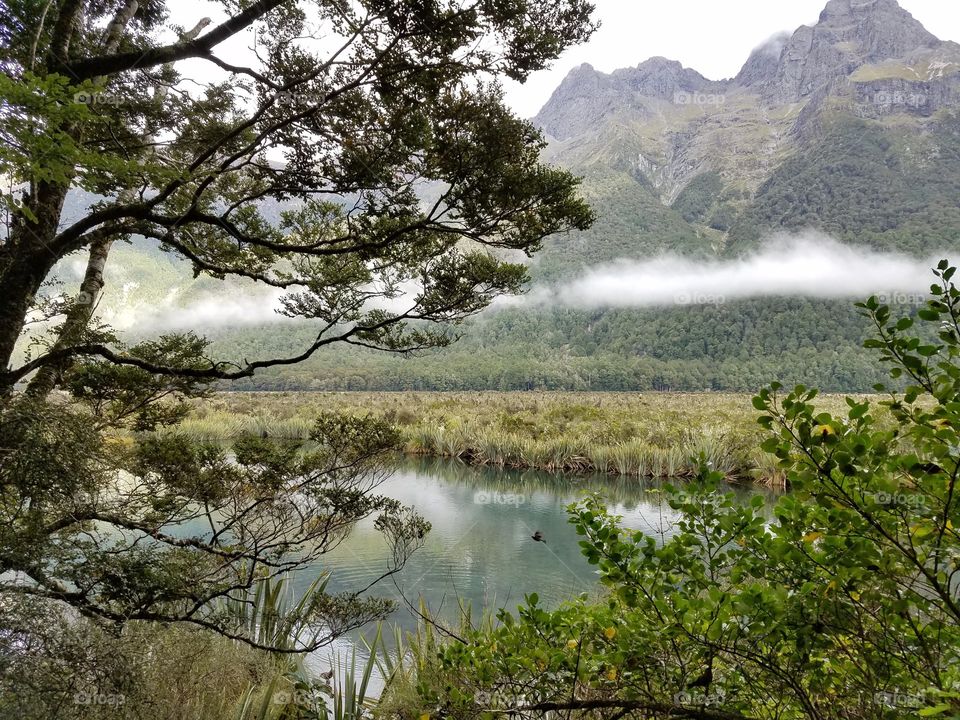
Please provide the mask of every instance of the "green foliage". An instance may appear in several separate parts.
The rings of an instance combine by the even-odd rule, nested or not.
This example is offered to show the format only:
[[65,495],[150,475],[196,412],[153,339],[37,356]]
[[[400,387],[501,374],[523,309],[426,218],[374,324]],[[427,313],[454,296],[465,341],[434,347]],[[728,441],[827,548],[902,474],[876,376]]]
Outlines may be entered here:
[[[0,73],[0,96],[8,103],[9,113],[4,117],[3,132],[4,142],[0,144],[0,165],[17,173],[9,179],[15,182],[44,182],[65,183],[71,180],[75,165],[98,162],[97,154],[84,151],[65,128],[91,117],[87,105],[73,101],[77,88],[71,87],[67,79],[59,76],[38,76],[28,71],[19,79]],[[24,212],[30,222],[37,222],[37,217],[30,217],[30,208],[13,203],[13,197],[3,194],[4,200],[11,211]]]
[[124,720],[148,716],[153,720],[179,720],[187,716],[209,720],[235,720],[239,698],[249,691],[263,695],[267,681],[277,673],[275,660],[271,656],[214,634],[180,626],[165,627],[149,623],[131,622],[122,629],[78,616],[66,617],[54,603],[21,596],[5,599],[0,624],[0,715],[27,720]]
[[394,672],[384,671],[404,661],[392,658],[385,648],[380,628],[366,645],[367,657],[359,667],[356,649],[347,663],[335,657],[330,678],[321,678],[309,668],[305,658],[294,651],[320,630],[308,624],[309,606],[324,590],[324,576],[292,596],[289,578],[258,581],[246,597],[220,603],[218,609],[240,635],[286,652],[278,655],[256,650],[245,643],[200,630],[135,621],[119,629],[82,617],[66,619],[51,602],[22,597],[6,602],[0,624],[0,711],[4,716],[36,720],[123,720],[146,717],[156,720],[175,720],[186,717],[220,720],[356,720],[371,707],[370,679],[378,666],[389,684]]
[[[152,431],[160,427],[174,425],[185,417],[186,409],[182,399],[203,397],[211,380],[174,375],[156,375],[134,365],[117,365],[109,362],[90,360],[70,366],[61,379],[62,386],[92,411],[102,427],[129,427],[138,432]],[[190,332],[183,335],[170,335],[139,343],[127,349],[128,356],[150,364],[182,369],[198,369],[209,342]]]
[[960,216],[954,199],[960,189],[960,149],[954,116],[945,115],[916,137],[908,137],[898,128],[859,120],[829,121],[823,136],[785,162],[761,187],[751,205],[731,227],[727,253],[740,253],[754,248],[765,232],[780,230],[796,231],[808,228],[819,229],[843,241],[918,256],[944,250],[943,243],[955,243]]
[[[211,630],[233,634],[218,615],[206,612],[211,603],[242,597],[257,575],[274,576],[315,562],[359,520],[374,515],[392,550],[393,573],[419,547],[430,525],[392,499],[370,493],[370,484],[389,470],[385,458],[397,447],[398,433],[384,421],[373,418],[319,416],[308,443],[276,444],[260,438],[239,440],[231,460],[225,447],[193,442],[175,435],[148,436],[132,443],[109,437],[92,416],[65,405],[55,406],[25,398],[5,405],[0,421],[0,485],[4,525],[0,534],[0,566],[5,574],[0,593],[14,595],[23,592],[76,605],[88,616],[120,623],[134,619],[190,622]],[[320,588],[308,607],[311,621],[323,624],[325,634],[312,637],[303,651],[323,646],[342,633],[388,613],[392,606],[378,599],[328,595]],[[137,478],[127,487],[122,478]]]
[[960,461],[960,293],[951,281],[955,270],[944,261],[937,270],[939,281],[917,320],[932,325],[940,342],[928,343],[912,334],[913,318],[894,319],[890,308],[873,298],[858,306],[877,329],[869,344],[908,386],[882,403],[896,421],[892,427],[881,423],[871,400],[848,399],[846,413],[830,414],[815,407],[817,392],[800,385],[786,395],[776,382],[752,400],[768,437],[762,448],[776,457],[792,490],[767,511],[760,496],[745,507],[715,491],[719,475],[704,467],[696,484],[668,490],[667,499],[678,517],[670,534],[659,537],[624,529],[595,496],[569,508],[585,557],[595,565],[609,593],[601,603],[584,598],[551,611],[541,607],[534,594],[513,614],[503,611],[496,630],[478,630],[439,653],[451,683],[422,687],[421,708],[449,717],[487,717],[512,707],[537,717],[549,710],[581,711],[584,717],[619,717],[623,712],[667,716],[750,718],[899,717],[954,717],[960,714],[960,531],[960,499],[955,489]]
[[709,172],[697,176],[687,185],[674,202],[672,207],[679,212],[686,222],[691,223],[703,224],[723,189],[723,180],[719,173]]

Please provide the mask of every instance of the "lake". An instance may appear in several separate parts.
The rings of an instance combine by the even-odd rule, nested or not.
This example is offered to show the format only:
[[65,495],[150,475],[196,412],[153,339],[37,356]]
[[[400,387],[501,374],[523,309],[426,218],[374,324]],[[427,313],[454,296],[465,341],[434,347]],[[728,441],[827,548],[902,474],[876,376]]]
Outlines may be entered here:
[[[375,491],[412,506],[433,525],[424,545],[395,577],[396,586],[389,578],[371,589],[371,594],[395,599],[399,606],[388,622],[412,631],[418,622],[405,601],[418,607],[421,597],[433,615],[455,622],[460,603],[472,605],[474,619],[483,611],[505,607],[513,611],[527,593],[537,592],[544,606],[554,606],[583,592],[596,593],[600,588],[595,571],[580,554],[579,537],[567,520],[566,506],[591,492],[601,493],[613,513],[623,516],[624,526],[665,538],[671,536],[676,515],[658,490],[664,485],[660,481],[604,476],[576,477],[546,473],[473,467],[454,461],[415,458],[403,461],[396,473]],[[360,523],[344,543],[326,556],[323,568],[332,573],[329,591],[337,592],[361,589],[387,569],[387,544],[369,520]],[[761,490],[753,487],[730,487],[745,500]],[[353,644],[349,641],[336,643],[335,650],[340,652]],[[547,543],[535,542],[531,537],[539,529]],[[321,665],[329,664],[330,652],[322,653]],[[301,588],[313,577],[298,578]]]

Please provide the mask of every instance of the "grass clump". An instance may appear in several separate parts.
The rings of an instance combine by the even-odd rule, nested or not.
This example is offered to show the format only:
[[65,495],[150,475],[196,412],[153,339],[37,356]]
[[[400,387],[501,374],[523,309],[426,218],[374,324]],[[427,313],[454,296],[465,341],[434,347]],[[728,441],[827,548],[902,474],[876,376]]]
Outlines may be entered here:
[[[194,414],[176,430],[210,440],[227,440],[246,435],[302,439],[309,430],[312,417],[322,410],[381,416],[399,428],[408,454],[456,459],[472,464],[519,469],[539,469],[556,472],[598,473],[641,478],[686,477],[696,473],[701,456],[728,479],[751,480],[779,488],[784,480],[773,462],[757,449],[760,437],[749,395],[720,393],[672,393],[462,392],[452,393],[418,392],[374,393],[324,392],[320,393],[222,393],[199,403]],[[823,398],[829,410],[844,405],[841,396]]]

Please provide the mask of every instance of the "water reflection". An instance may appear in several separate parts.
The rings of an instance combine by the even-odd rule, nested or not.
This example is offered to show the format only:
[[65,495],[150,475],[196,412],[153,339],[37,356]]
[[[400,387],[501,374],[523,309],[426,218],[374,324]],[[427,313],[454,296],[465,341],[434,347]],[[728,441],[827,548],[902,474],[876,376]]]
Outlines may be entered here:
[[[601,590],[594,570],[581,555],[574,527],[567,522],[566,506],[592,492],[602,495],[612,513],[623,516],[623,525],[664,539],[672,536],[677,515],[662,498],[662,481],[604,476],[575,477],[530,470],[479,468],[448,460],[405,458],[396,473],[376,491],[415,507],[433,525],[424,545],[398,575],[375,586],[370,593],[394,599],[399,606],[387,622],[410,632],[419,620],[409,606],[419,607],[421,597],[432,615],[453,623],[459,619],[460,607],[469,606],[475,619],[485,610],[493,612],[500,607],[513,611],[527,593],[537,592],[543,605],[554,606],[583,592],[596,596]],[[347,541],[325,556],[322,569],[331,572],[330,592],[355,591],[383,574],[387,567],[388,547],[369,519],[358,525]],[[365,656],[355,632],[309,660],[318,671],[333,665],[345,666],[354,647]],[[746,503],[758,489],[726,486]],[[301,572],[294,585],[303,589],[317,573]],[[539,529],[547,543],[534,542],[531,537]],[[375,672],[372,687],[377,694],[381,683]]]
[[[376,586],[372,592],[397,600],[401,606],[390,620],[411,629],[417,621],[405,602],[417,605],[421,596],[432,613],[453,620],[461,603],[471,605],[475,611],[505,607],[513,610],[526,593],[537,592],[545,604],[554,605],[583,592],[595,593],[598,587],[594,570],[581,555],[574,527],[567,522],[566,506],[589,493],[599,493],[627,527],[665,538],[671,536],[676,515],[659,493],[662,483],[634,478],[619,479],[606,476],[572,477],[541,472],[477,468],[454,462],[431,459],[409,459],[378,491],[415,507],[434,526],[423,547],[394,579]],[[325,569],[332,571],[331,590],[346,591],[364,586],[385,571],[387,547],[370,520],[360,524],[346,542],[325,557]],[[546,543],[534,542],[531,537],[536,530],[542,531]],[[755,490],[731,488],[746,500]]]

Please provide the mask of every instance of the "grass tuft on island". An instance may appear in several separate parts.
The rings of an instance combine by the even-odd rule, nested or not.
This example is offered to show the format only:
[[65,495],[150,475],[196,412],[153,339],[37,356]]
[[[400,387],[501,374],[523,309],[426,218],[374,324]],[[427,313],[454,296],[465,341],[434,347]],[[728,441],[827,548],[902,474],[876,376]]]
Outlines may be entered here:
[[[473,464],[512,468],[534,468],[557,472],[592,473],[658,478],[691,476],[697,471],[697,458],[704,457],[730,480],[752,480],[774,488],[783,488],[784,480],[772,457],[758,449],[761,432],[749,394],[711,393],[440,392],[368,393],[364,392],[285,392],[277,393],[221,393],[197,403],[191,415],[175,431],[197,439],[225,441],[248,435],[306,440],[316,415],[321,412],[369,413],[389,419],[402,431],[406,453],[458,459]],[[841,413],[846,406],[842,395],[817,398],[824,411]]]

